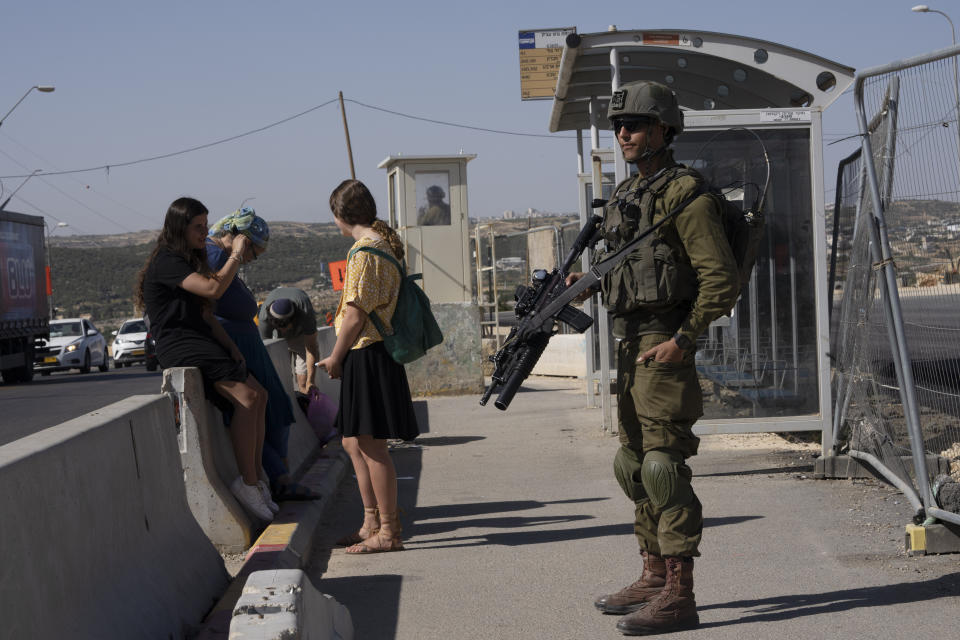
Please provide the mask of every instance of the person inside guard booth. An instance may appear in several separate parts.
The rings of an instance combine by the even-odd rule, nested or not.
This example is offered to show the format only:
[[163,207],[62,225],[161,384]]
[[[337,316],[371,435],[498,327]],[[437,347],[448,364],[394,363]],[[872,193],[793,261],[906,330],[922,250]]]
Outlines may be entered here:
[[[694,628],[699,624],[693,588],[694,557],[698,557],[703,525],[702,507],[691,485],[692,471],[685,461],[697,453],[699,441],[691,429],[702,414],[702,394],[695,367],[696,341],[714,319],[729,311],[736,301],[739,285],[737,265],[724,231],[721,208],[709,194],[696,195],[704,180],[698,173],[675,162],[669,146],[684,129],[684,120],[675,95],[666,85],[643,81],[626,84],[613,93],[607,114],[626,161],[636,165],[638,173],[619,184],[604,210],[602,233],[607,248],[596,253],[595,261],[601,261],[675,209],[688,202],[673,219],[667,221],[606,275],[601,282],[601,300],[612,316],[612,332],[619,340],[617,383],[620,444],[614,459],[614,476],[634,506],[634,527],[642,558],[641,578],[619,591],[596,598],[595,607],[607,614],[626,614],[616,626],[624,635],[649,635]],[[581,278],[582,272],[569,275],[567,285]]]

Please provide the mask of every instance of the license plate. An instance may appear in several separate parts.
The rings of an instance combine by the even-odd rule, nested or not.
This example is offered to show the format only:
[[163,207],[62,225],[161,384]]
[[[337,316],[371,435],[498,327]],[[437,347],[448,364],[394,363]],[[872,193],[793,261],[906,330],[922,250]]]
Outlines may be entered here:
[[52,363],[56,363],[58,358],[54,357],[45,357],[43,361],[45,364]]
[[135,349],[131,351],[131,355],[144,355],[144,349]]

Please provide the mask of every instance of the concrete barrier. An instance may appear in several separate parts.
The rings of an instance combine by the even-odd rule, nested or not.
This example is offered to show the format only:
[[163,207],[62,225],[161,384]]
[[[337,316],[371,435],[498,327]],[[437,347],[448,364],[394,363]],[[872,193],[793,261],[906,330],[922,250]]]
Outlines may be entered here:
[[0,447],[0,547],[3,556],[0,565],[0,638],[183,638],[199,623],[229,582],[222,559],[192,516],[184,492],[174,410],[169,396],[136,396]]
[[586,343],[584,334],[559,334],[552,337],[543,353],[532,371],[532,375],[564,376],[586,378]]
[[[285,383],[294,410],[295,424],[291,425],[288,447],[288,464],[292,474],[297,475],[319,444],[317,438],[296,401],[295,394],[296,387],[292,371],[290,353],[285,340],[279,339],[269,339],[264,343],[281,380]],[[340,381],[331,379],[320,369],[315,376],[315,383],[319,391],[327,396],[335,403],[339,403]],[[336,337],[331,327],[324,327],[318,333],[321,358],[332,351],[333,343],[328,344],[328,336]]]
[[331,596],[318,592],[302,570],[256,571],[250,574],[233,612],[229,636],[229,640],[285,640],[289,639],[310,640],[352,640],[354,636],[352,619],[348,610]]
[[[228,487],[239,473],[228,430],[224,427],[221,412],[206,399],[199,370],[195,368],[172,368],[164,371],[162,391],[175,397],[178,407],[178,437],[188,501],[195,518],[211,541],[224,552],[240,552],[248,549],[263,524],[251,517],[238,503]],[[294,478],[302,471],[319,445],[319,441],[296,402],[289,353],[284,340],[268,340],[265,345],[282,381],[289,382],[287,392],[293,406],[295,422],[291,424],[288,448],[288,464]],[[317,387],[336,402],[339,395],[339,381],[331,380],[322,372],[317,378]]]
[[240,474],[227,429],[223,424],[221,412],[206,400],[199,368],[166,368],[163,373],[162,391],[171,395],[175,400],[177,407],[177,435],[189,508],[205,534],[220,550],[234,553],[243,551],[249,547],[261,525],[242,508],[229,489],[229,484]]

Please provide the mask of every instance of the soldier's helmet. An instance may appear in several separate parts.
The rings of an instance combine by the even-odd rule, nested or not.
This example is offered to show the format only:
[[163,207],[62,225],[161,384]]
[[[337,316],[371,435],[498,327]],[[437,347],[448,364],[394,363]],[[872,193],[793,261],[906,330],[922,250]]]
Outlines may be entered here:
[[612,95],[608,108],[607,116],[609,120],[622,117],[635,116],[646,116],[655,118],[674,130],[674,134],[680,134],[684,128],[684,118],[676,96],[672,90],[663,84],[647,81],[638,81],[625,84]]
[[428,187],[426,191],[426,195],[428,199],[437,200],[441,200],[445,197],[445,193],[441,186],[433,185]]

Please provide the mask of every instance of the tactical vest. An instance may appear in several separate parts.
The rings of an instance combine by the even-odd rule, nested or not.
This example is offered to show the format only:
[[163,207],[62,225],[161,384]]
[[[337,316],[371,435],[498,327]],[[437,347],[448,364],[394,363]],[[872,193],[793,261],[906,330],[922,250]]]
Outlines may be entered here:
[[[602,278],[602,301],[605,307],[616,316],[651,314],[663,313],[682,305],[687,309],[697,295],[697,275],[691,264],[672,221],[663,225],[644,239],[640,245]],[[670,182],[682,176],[693,176],[699,183],[703,181],[698,173],[682,165],[674,165],[647,179],[641,179],[634,190],[627,187],[637,180],[633,176],[620,183],[605,208],[602,233],[607,248],[597,252],[597,262],[601,262],[652,226],[657,203]]]

